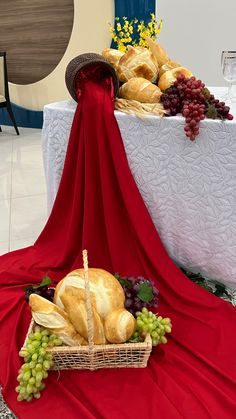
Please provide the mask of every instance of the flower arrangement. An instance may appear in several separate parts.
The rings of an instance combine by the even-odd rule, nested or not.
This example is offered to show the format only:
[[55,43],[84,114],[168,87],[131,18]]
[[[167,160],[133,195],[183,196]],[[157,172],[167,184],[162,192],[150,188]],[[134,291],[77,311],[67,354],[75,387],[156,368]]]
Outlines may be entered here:
[[110,32],[113,40],[117,45],[117,49],[122,52],[127,52],[127,45],[148,47],[146,37],[148,37],[155,40],[157,36],[161,31],[163,23],[161,19],[158,23],[154,13],[151,13],[149,23],[145,24],[144,20],[139,20],[135,18],[130,21],[125,17],[122,18],[123,22],[121,21],[119,17],[115,17],[115,23],[114,27],[109,23],[110,28]]

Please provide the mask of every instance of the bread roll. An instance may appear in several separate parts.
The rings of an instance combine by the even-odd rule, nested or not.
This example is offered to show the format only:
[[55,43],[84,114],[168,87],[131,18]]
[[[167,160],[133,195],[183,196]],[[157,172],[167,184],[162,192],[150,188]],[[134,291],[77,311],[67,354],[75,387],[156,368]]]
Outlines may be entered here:
[[134,77],[129,80],[124,84],[120,87],[119,93],[120,97],[130,100],[135,100],[144,103],[156,103],[160,101],[160,97],[162,93],[160,89],[149,81],[143,78],[139,77]]
[[127,341],[133,334],[135,330],[136,326],[136,322],[134,318],[131,313],[124,309],[119,309],[110,313],[107,317],[104,324],[105,329],[105,333],[107,340],[111,343],[123,343]]
[[125,53],[118,50],[110,48],[107,48],[102,51],[102,53],[103,57],[107,59],[112,66],[113,66],[116,70],[120,59],[124,54]]
[[[108,272],[102,269],[90,268],[88,269],[90,285],[90,293],[93,305],[102,320],[112,311],[118,308],[124,308],[125,297],[124,292],[122,287],[116,278]],[[80,289],[81,291],[80,297],[85,300],[84,279],[84,269],[77,269],[68,274],[65,278],[60,281],[56,287],[54,297],[54,303],[63,309],[64,306],[61,300],[61,296],[64,292],[66,286],[72,286]]]
[[86,345],[87,343],[76,331],[74,327],[71,323],[67,314],[62,309],[58,307],[54,304],[46,299],[36,294],[31,294],[29,298],[29,303],[32,313],[32,315],[36,323],[46,328],[57,335],[65,344],[71,346],[75,346]]
[[163,91],[164,91],[173,85],[178,76],[178,75],[183,74],[185,77],[190,78],[192,75],[192,73],[187,69],[183,67],[177,67],[177,68],[165,72],[160,78],[158,83],[158,87]]
[[[85,301],[78,298],[81,290],[77,288],[70,286],[66,286],[62,295],[61,294],[61,299],[65,308],[65,310],[68,315],[71,322],[75,328],[78,333],[86,340],[88,340],[88,327],[86,306]],[[93,340],[95,344],[105,344],[106,341],[103,324],[99,315],[92,304],[92,310],[93,332]]]
[[171,70],[178,67],[182,67],[181,66],[180,64],[170,60],[170,61],[167,62],[163,65],[161,67],[159,71],[159,78],[167,71]]
[[154,58],[158,64],[159,67],[163,66],[168,60],[169,62],[169,58],[166,52],[158,43],[154,42],[151,38],[147,37],[146,36],[146,40]]
[[120,58],[117,70],[118,77],[120,81],[124,82],[128,81],[131,77],[142,77],[152,82],[156,81],[158,73],[158,66],[156,62],[150,51],[146,48],[142,47],[136,47],[128,46],[128,51]]

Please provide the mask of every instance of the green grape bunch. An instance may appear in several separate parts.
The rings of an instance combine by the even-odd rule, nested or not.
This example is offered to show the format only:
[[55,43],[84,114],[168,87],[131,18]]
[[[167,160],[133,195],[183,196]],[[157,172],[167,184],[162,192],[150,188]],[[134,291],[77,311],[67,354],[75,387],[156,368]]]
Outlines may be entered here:
[[171,333],[172,327],[170,318],[164,318],[161,316],[159,316],[150,311],[149,312],[145,306],[141,309],[143,310],[136,313],[137,322],[136,323],[136,330],[134,334],[130,339],[129,342],[135,343],[136,342],[144,341],[147,334],[151,336],[153,346],[156,346],[160,344],[166,344],[167,342],[166,333]]
[[24,363],[19,370],[17,378],[18,384],[15,390],[18,394],[17,399],[19,401],[25,401],[29,402],[33,400],[33,398],[38,399],[40,398],[41,392],[45,387],[43,380],[48,377],[48,371],[53,365],[52,355],[46,349],[62,345],[62,341],[55,334],[51,334],[48,330],[36,325],[34,332],[29,334],[26,344],[26,348],[20,351],[19,355],[24,358]]

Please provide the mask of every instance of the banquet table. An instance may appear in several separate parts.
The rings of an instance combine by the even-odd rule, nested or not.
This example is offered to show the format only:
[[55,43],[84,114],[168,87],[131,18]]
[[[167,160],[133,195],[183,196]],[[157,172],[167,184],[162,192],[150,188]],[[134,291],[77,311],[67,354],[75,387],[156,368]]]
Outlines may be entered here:
[[[169,255],[179,265],[193,272],[198,272],[205,277],[217,280],[235,288],[236,284],[236,121],[205,120],[201,122],[200,134],[194,142],[189,141],[184,134],[184,119],[180,116],[165,118],[150,116],[142,118],[114,111],[121,133],[129,165],[140,192]],[[76,106],[73,99],[45,105],[44,110],[44,120],[42,138],[43,155],[47,189],[48,209],[50,213],[60,183],[71,126]],[[225,92],[225,88],[209,88],[220,99]],[[236,117],[236,103],[229,103],[232,112]]]

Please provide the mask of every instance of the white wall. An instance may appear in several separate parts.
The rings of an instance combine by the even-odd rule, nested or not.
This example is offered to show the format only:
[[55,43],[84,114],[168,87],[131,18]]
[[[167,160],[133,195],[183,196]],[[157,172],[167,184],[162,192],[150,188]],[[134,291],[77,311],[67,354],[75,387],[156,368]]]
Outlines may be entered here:
[[158,36],[158,40],[162,46],[166,49],[170,57],[189,69],[209,86],[222,86],[227,84],[224,80],[221,73],[220,58],[222,50],[236,50],[236,0],[156,0],[156,9],[158,18],[162,18],[164,23],[161,34]]

